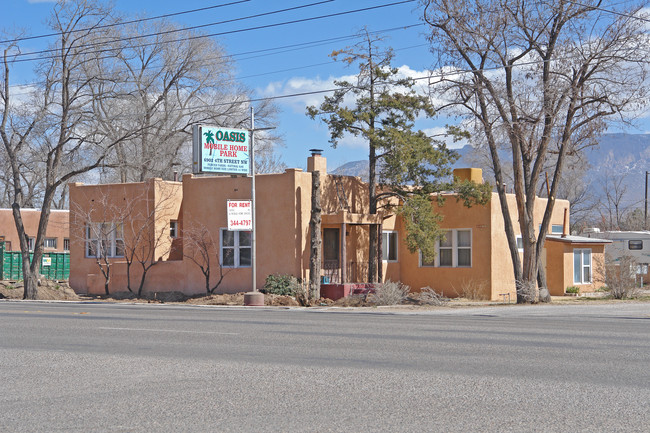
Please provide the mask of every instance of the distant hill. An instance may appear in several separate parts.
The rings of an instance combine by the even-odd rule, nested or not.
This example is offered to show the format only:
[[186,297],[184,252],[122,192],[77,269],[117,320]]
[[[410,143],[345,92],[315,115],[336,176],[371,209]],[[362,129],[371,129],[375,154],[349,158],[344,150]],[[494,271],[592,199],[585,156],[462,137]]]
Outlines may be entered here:
[[[645,194],[645,170],[650,171],[650,134],[635,134],[616,133],[612,134],[604,134],[599,141],[599,145],[585,150],[584,154],[589,165],[587,172],[587,181],[591,180],[594,194],[599,194],[599,181],[606,175],[616,176],[621,175],[625,176],[625,183],[627,187],[627,202],[642,202]],[[358,176],[365,180],[368,180],[368,160],[360,160],[346,163],[332,171],[332,174]],[[462,157],[454,164],[454,168],[460,167],[481,166],[476,163],[475,151],[472,146],[468,145],[460,149],[455,149]]]

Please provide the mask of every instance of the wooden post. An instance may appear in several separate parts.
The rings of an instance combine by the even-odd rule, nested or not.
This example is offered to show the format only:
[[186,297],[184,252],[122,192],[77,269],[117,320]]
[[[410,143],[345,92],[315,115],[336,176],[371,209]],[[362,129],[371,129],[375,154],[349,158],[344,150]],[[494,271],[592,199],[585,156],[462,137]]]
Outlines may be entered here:
[[378,237],[378,256],[377,260],[378,274],[378,282],[383,284],[383,234],[382,225],[378,223],[377,227]]
[[346,250],[346,224],[344,221],[341,225],[341,234],[340,238],[341,246],[341,284],[347,283],[347,270],[346,265],[347,261]]
[[310,245],[310,277],[309,296],[310,300],[315,300],[320,299],[320,285],[321,263],[322,240],[321,231],[321,184],[319,171],[312,171],[312,191],[310,227],[311,236]]

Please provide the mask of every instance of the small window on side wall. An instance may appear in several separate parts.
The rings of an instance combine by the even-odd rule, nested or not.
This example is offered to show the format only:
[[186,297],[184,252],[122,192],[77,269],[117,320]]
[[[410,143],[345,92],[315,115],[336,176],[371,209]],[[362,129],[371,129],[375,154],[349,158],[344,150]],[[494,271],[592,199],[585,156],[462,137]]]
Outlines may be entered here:
[[176,220],[170,220],[170,237],[173,238],[177,238],[178,236],[178,221]]
[[631,250],[642,250],[643,248],[643,240],[629,240],[628,243],[628,249]]

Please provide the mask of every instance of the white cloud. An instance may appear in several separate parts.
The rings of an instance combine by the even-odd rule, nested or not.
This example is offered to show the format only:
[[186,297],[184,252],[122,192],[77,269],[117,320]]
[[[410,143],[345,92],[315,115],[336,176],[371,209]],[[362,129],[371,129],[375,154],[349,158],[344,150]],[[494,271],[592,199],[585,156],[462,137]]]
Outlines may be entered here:
[[[265,88],[260,90],[261,94],[266,97],[275,97],[296,94],[303,94],[301,95],[289,98],[279,99],[277,103],[288,105],[293,110],[297,112],[304,113],[307,106],[317,106],[323,102],[324,96],[332,94],[330,92],[326,93],[325,90],[332,90],[336,88],[334,81],[346,81],[354,83],[357,79],[356,75],[344,75],[336,77],[331,76],[325,79],[318,77],[314,78],[298,77],[291,78],[285,81],[271,82]],[[405,65],[398,68],[398,78],[419,78],[428,76],[428,71],[416,71]],[[416,81],[415,90],[421,94],[426,94],[427,90],[428,80],[423,79]]]
[[424,129],[423,128],[423,132],[436,140],[445,142],[448,148],[453,149],[459,149],[471,143],[466,139],[462,139],[458,141],[454,141],[454,137],[446,134],[447,129],[444,127],[433,127]]

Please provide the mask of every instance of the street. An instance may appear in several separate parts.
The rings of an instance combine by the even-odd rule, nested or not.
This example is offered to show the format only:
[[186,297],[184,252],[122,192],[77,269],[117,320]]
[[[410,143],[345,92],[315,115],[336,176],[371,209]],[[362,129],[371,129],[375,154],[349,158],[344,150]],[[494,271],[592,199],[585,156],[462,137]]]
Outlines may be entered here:
[[0,302],[0,430],[4,432],[299,432],[376,432],[380,431],[501,432],[557,431],[562,432],[646,432],[650,423],[650,303],[518,306],[434,310],[416,314],[375,309],[345,311],[294,309],[86,303]]

